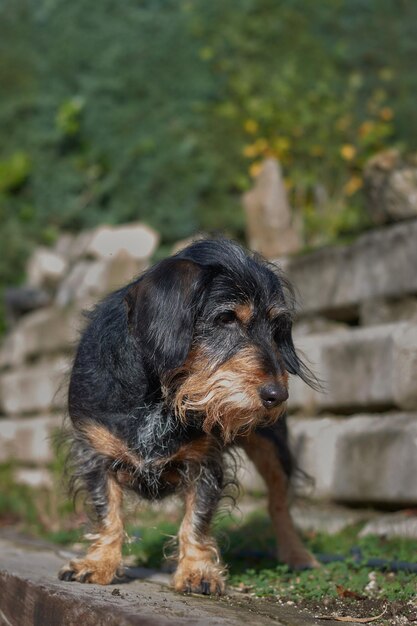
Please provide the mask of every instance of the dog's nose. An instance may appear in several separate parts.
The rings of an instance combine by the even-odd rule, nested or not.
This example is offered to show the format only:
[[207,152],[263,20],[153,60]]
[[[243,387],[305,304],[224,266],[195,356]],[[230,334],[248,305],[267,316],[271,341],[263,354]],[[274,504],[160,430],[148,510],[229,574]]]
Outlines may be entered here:
[[263,404],[267,409],[272,408],[282,403],[288,399],[288,392],[285,386],[277,383],[270,383],[263,386],[259,390],[259,394]]

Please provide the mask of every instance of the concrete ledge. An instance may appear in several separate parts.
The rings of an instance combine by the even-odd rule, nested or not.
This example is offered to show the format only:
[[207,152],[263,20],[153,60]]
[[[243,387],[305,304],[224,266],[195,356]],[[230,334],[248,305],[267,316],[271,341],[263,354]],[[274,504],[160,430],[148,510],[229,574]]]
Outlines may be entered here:
[[82,325],[82,319],[79,311],[60,309],[51,307],[33,312],[23,317],[16,328],[6,337],[0,352],[0,369],[21,367],[27,359],[51,353],[71,351],[78,337],[78,330]]
[[300,410],[309,415],[325,410],[337,412],[352,412],[360,410],[379,410],[393,408],[409,410],[417,408],[417,330],[416,324],[402,323],[389,324],[300,337],[296,341],[296,346],[305,357],[324,384],[324,392],[320,393],[309,388],[301,379],[293,377],[291,381],[289,406],[290,410]]
[[330,499],[342,502],[365,503],[386,503],[405,506],[417,503],[417,423],[417,413],[389,413],[385,414],[361,415],[345,419],[335,417],[309,418],[291,418],[289,425],[293,447],[299,466],[315,479],[315,488],[303,492],[310,497]]
[[59,430],[62,426],[62,417],[56,416],[38,416],[33,418],[11,419],[0,419],[0,462],[3,463],[11,460],[26,463],[46,463],[52,460],[53,456],[52,451],[51,440],[54,430]]
[[417,245],[417,220],[410,220],[363,234],[354,244],[323,249],[306,255],[285,260],[282,264],[287,274],[300,293],[303,315],[324,314],[334,319],[349,320],[357,318],[359,303],[376,297],[396,298],[417,293]]
[[13,415],[42,412],[57,408],[63,408],[66,403],[65,375],[69,370],[69,360],[64,357],[56,357],[32,366],[24,366],[16,370],[0,374],[0,396],[1,408],[6,414]]
[[[175,594],[162,584],[136,580],[108,586],[84,585],[59,581],[55,575],[65,559],[42,546],[25,547],[19,543],[0,539],[1,564],[0,569],[0,626],[184,626],[241,626],[242,622],[247,622],[254,626],[267,626],[271,624],[279,626],[317,626],[322,622],[292,608],[254,598],[238,596],[219,599]],[[332,620],[325,622],[331,626],[336,626],[337,622]]]

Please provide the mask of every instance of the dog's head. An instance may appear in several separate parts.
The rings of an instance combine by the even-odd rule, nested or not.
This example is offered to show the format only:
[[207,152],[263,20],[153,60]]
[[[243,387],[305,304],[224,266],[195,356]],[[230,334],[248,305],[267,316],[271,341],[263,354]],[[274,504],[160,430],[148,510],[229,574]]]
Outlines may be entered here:
[[229,240],[197,241],[177,255],[161,262],[152,268],[126,295],[129,326],[160,377],[168,401],[172,402],[179,417],[185,421],[190,414],[201,415],[204,430],[208,432],[217,426],[227,441],[259,424],[276,420],[283,411],[288,397],[288,373],[298,375],[311,385],[311,374],[296,354],[291,335],[293,308],[293,296],[288,284],[275,268]]

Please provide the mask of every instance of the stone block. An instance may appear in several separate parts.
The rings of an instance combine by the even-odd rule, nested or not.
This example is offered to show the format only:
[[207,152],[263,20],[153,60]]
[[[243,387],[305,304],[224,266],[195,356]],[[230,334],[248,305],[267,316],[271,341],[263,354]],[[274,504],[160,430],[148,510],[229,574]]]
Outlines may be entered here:
[[21,366],[27,359],[31,359],[40,355],[62,351],[69,352],[77,338],[77,330],[80,326],[80,314],[71,310],[63,310],[51,307],[46,309],[39,310],[24,317],[18,325],[6,338],[0,353],[0,369]]
[[326,410],[341,412],[352,412],[368,407],[374,410],[391,408],[410,409],[417,408],[417,329],[413,324],[400,323],[345,330],[337,333],[314,335],[297,338],[296,345],[301,354],[305,355],[308,363],[323,382],[323,392],[310,389],[300,378],[291,377],[289,407],[291,411],[300,411],[306,414],[312,414]]
[[371,218],[376,225],[417,216],[417,166],[415,158],[407,160],[402,157],[398,150],[389,149],[377,154],[369,160],[364,169],[364,192],[367,209]]
[[145,262],[134,258],[122,252],[108,259],[94,260],[83,260],[76,263],[59,288],[56,299],[57,306],[64,307],[76,302],[80,306],[89,306],[99,298],[133,280],[146,266]]
[[284,261],[285,271],[299,293],[303,315],[322,314],[330,318],[342,321],[358,320],[360,303],[378,297],[398,299],[404,296],[417,294],[417,219],[369,232],[363,235],[354,243],[348,246],[330,247]]
[[63,277],[67,268],[67,263],[63,256],[52,250],[45,248],[37,248],[29,260],[27,268],[27,280],[29,285],[33,287],[41,287],[48,286],[55,287]]
[[415,478],[417,471],[417,413],[386,413],[388,414],[359,415],[349,418],[324,417],[320,418],[290,418],[289,423],[292,446],[300,467],[313,477],[315,484],[314,491],[308,490],[309,497],[329,499],[344,502],[375,504],[386,504],[398,506],[417,503],[417,482]]
[[57,357],[47,361],[43,361],[31,366],[26,366],[14,371],[6,372],[0,375],[0,392],[1,410],[6,414],[14,415],[25,414],[33,414],[63,407],[66,402],[66,375],[69,370],[69,360],[63,357]]
[[156,249],[159,239],[158,233],[148,226],[140,223],[135,223],[122,226],[102,226],[91,232],[91,237],[86,247],[85,252],[86,255],[97,259],[108,259],[122,253],[134,259],[141,261],[149,260]]
[[412,320],[417,323],[417,297],[408,296],[397,300],[389,300],[381,298],[376,298],[371,300],[367,300],[361,303],[359,311],[360,321],[362,325],[375,325],[400,321],[408,321]]
[[22,467],[16,469],[13,477],[16,482],[33,488],[52,488],[53,484],[53,480],[50,472],[46,468]]
[[400,537],[417,540],[417,515],[415,511],[406,510],[388,514],[384,514],[376,516],[366,524],[360,532],[358,536],[363,537],[369,535],[376,535],[389,538]]
[[59,430],[62,425],[62,420],[55,416],[44,416],[42,417],[11,419],[5,418],[0,420],[0,462],[4,463],[11,460],[26,463],[34,463],[39,464],[46,463],[52,460],[52,450],[51,439],[55,430]]
[[289,203],[280,165],[276,159],[268,158],[263,163],[260,171],[256,179],[254,188],[243,195],[243,204],[246,212],[247,228],[247,238],[251,249],[269,258],[273,258],[278,255],[291,254],[298,251],[301,247],[301,242],[299,234],[292,224],[291,208]]

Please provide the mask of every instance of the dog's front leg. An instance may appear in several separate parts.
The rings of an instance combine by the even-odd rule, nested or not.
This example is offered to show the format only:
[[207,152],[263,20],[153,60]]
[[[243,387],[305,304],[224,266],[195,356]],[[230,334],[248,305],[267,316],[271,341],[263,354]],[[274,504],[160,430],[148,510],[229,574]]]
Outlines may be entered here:
[[111,475],[104,472],[88,475],[86,482],[87,488],[98,519],[97,533],[84,558],[73,559],[61,569],[58,575],[61,580],[82,582],[83,583],[110,584],[121,565],[122,556],[121,551],[124,534],[121,506],[122,502],[122,490]]
[[222,473],[218,466],[202,465],[199,476],[192,480],[185,494],[185,515],[178,534],[179,545],[178,566],[173,579],[174,587],[176,591],[188,593],[211,594],[223,594],[225,587],[224,567],[221,562],[217,545],[215,540],[210,533],[211,522],[221,495],[222,487]]

